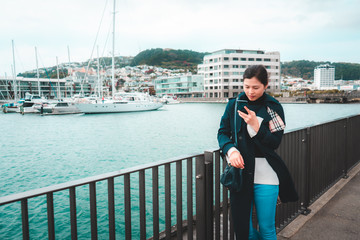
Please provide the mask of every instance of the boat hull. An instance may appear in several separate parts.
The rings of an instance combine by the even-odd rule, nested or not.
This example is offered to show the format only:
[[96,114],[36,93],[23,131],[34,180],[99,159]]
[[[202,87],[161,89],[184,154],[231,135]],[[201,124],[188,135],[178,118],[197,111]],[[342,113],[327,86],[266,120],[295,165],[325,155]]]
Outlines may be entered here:
[[129,103],[125,102],[123,103],[85,103],[75,104],[76,107],[83,113],[87,114],[108,113],[134,112],[141,111],[149,111],[156,110],[164,106],[160,103]]

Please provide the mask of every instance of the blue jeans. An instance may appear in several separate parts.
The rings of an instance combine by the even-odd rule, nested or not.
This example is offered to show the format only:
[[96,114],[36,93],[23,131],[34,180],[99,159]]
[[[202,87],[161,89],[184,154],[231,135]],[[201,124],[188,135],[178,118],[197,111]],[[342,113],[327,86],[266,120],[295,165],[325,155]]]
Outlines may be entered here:
[[[250,219],[249,240],[275,240],[277,239],[276,235],[275,222],[276,207],[279,190],[279,185],[274,185],[254,184],[254,201],[251,207]],[[256,209],[256,214],[259,226],[259,232],[253,227],[252,222],[252,209],[254,202]]]

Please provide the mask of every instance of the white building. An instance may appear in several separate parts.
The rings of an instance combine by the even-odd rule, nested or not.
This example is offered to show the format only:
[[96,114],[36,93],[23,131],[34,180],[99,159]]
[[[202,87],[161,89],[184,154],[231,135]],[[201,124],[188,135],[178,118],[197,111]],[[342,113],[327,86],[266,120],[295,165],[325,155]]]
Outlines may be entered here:
[[267,52],[260,50],[249,50],[223,49],[204,56],[203,64],[198,65],[198,73],[204,76],[204,89],[205,97],[223,98],[234,97],[243,91],[243,75],[246,68],[252,65],[258,65],[260,64],[265,66],[269,74],[269,84],[268,89],[273,92],[277,92],[281,90],[280,85],[280,52]]
[[325,65],[320,65],[315,68],[314,71],[314,83],[317,89],[332,89],[336,86],[334,86],[335,74],[335,67],[328,64],[323,64]]
[[162,77],[155,79],[155,86],[156,94],[159,96],[170,94],[175,96],[184,98],[191,97],[203,97],[203,75],[183,75],[181,76]]

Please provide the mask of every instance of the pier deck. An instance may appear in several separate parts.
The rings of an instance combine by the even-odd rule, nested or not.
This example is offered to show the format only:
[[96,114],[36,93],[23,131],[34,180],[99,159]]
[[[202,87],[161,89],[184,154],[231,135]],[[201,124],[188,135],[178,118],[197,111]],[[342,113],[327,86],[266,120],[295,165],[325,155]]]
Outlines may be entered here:
[[349,172],[349,177],[346,179],[342,179],[331,188],[321,197],[309,207],[312,211],[308,216],[300,215],[291,223],[280,232],[278,234],[278,240],[300,240],[315,239],[319,240],[346,239],[360,239],[360,230],[359,226],[360,218],[360,163]]

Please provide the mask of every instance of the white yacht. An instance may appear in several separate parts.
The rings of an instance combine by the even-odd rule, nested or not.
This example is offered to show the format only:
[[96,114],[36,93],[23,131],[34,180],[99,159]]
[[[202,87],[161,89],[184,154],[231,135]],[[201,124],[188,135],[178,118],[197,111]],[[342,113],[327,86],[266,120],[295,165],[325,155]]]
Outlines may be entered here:
[[89,100],[85,103],[75,103],[75,106],[82,112],[86,114],[103,113],[117,113],[126,112],[143,111],[147,111],[156,110],[162,107],[163,105],[162,103],[152,100],[150,96],[142,93],[115,93],[112,99],[105,99],[101,100],[95,99]]
[[164,95],[162,98],[162,102],[166,104],[178,104],[181,102],[174,96],[168,95]]
[[47,105],[43,105],[42,108],[38,109],[37,109],[41,114],[52,115],[72,114],[77,114],[82,112],[76,107],[74,103],[65,101],[60,101],[56,103],[52,103]]

